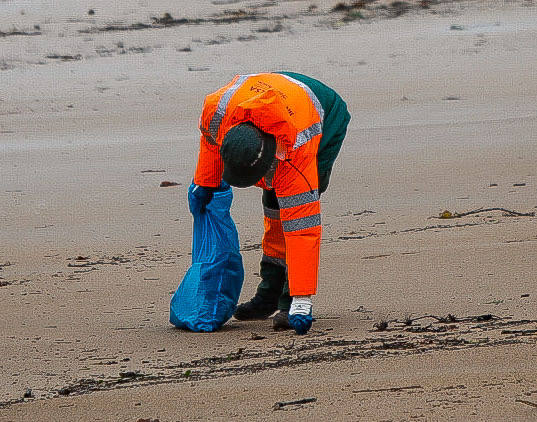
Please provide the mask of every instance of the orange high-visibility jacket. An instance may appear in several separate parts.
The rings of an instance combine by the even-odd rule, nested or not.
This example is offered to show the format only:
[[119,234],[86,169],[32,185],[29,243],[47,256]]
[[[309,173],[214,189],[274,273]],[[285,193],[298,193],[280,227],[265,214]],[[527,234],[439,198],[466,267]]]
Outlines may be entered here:
[[318,276],[321,227],[320,206],[318,188],[317,152],[322,133],[323,111],[321,104],[311,89],[304,84],[286,75],[269,73],[252,75],[237,75],[230,83],[206,97],[199,123],[201,132],[200,149],[194,183],[208,187],[216,187],[222,182],[223,164],[219,150],[225,135],[234,125],[249,121],[261,130],[274,135],[277,145],[276,159],[271,169],[256,186],[274,190],[278,200],[285,241],[286,261],[291,296],[315,294]]

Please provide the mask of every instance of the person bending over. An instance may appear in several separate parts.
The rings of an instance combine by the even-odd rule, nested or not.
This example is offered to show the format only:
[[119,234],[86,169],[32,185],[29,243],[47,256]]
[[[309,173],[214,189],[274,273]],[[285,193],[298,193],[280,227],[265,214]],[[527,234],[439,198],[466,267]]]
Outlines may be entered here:
[[301,74],[289,72],[236,75],[231,82],[206,97],[199,123],[201,134],[199,155],[190,198],[202,211],[210,201],[214,191],[225,182],[232,186],[243,188],[255,185],[263,189],[264,231],[262,242],[263,253],[260,266],[261,281],[253,298],[237,307],[234,317],[239,321],[266,319],[279,310],[273,319],[273,328],[279,330],[292,328],[299,334],[305,334],[312,326],[312,297],[317,289],[321,235],[321,221],[320,196],[328,187],[331,171],[342,144],[350,118],[346,104],[336,92],[319,81]]

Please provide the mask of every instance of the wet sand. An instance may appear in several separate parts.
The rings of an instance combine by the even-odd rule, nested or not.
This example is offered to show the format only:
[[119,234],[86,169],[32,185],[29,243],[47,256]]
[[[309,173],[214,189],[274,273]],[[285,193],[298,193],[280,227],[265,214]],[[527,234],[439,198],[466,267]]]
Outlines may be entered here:
[[[364,7],[332,12],[337,2],[281,1],[171,2],[146,3],[64,2],[53,10],[38,4],[0,3],[0,218],[2,222],[0,249],[1,364],[0,411],[1,420],[328,420],[535,420],[537,416],[537,218],[499,210],[536,213],[537,153],[537,8],[533,2],[368,3]],[[322,197],[323,227],[319,294],[314,298],[315,324],[308,336],[271,331],[271,320],[242,323],[232,320],[218,333],[196,334],[175,330],[168,322],[169,300],[189,265],[191,221],[185,195],[194,170],[198,144],[197,122],[204,96],[238,74],[284,69],[310,74],[334,87],[347,102],[353,118],[327,194]],[[261,190],[236,190],[232,212],[240,234],[246,277],[241,300],[250,299],[257,285],[262,227]],[[462,213],[491,208],[449,220],[437,218],[444,211]],[[178,186],[160,187],[162,181],[177,182]]]

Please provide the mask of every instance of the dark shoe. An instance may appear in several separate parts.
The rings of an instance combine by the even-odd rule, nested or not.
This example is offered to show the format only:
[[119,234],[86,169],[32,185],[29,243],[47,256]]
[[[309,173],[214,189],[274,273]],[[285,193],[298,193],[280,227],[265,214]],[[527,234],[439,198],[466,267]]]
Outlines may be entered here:
[[246,320],[262,320],[266,319],[272,315],[277,309],[277,302],[267,303],[263,298],[256,294],[251,300],[240,305],[236,309],[234,316],[237,320],[245,321]]
[[291,327],[289,323],[288,316],[289,315],[288,311],[280,311],[274,316],[273,321],[273,329],[277,331],[289,330]]

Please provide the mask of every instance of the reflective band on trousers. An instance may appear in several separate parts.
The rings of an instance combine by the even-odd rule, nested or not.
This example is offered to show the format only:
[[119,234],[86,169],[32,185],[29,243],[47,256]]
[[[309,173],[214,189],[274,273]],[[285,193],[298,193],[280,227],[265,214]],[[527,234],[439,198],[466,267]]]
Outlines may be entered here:
[[282,222],[284,232],[291,232],[314,227],[321,225],[321,218],[320,214],[313,215],[296,219]]
[[251,75],[241,75],[237,80],[221,97],[216,110],[211,120],[209,127],[209,132],[215,143],[217,138],[219,128],[223,118],[226,112],[227,106],[233,95],[240,87]]
[[280,219],[280,210],[264,207],[264,216],[271,219],[278,220]]
[[281,209],[285,209],[303,205],[314,202],[319,200],[319,194],[317,189],[313,190],[314,191],[309,191],[294,195],[276,198]]
[[268,255],[263,254],[262,259],[261,261],[264,262],[269,263],[283,267],[286,267],[285,259],[277,258],[268,256]]

